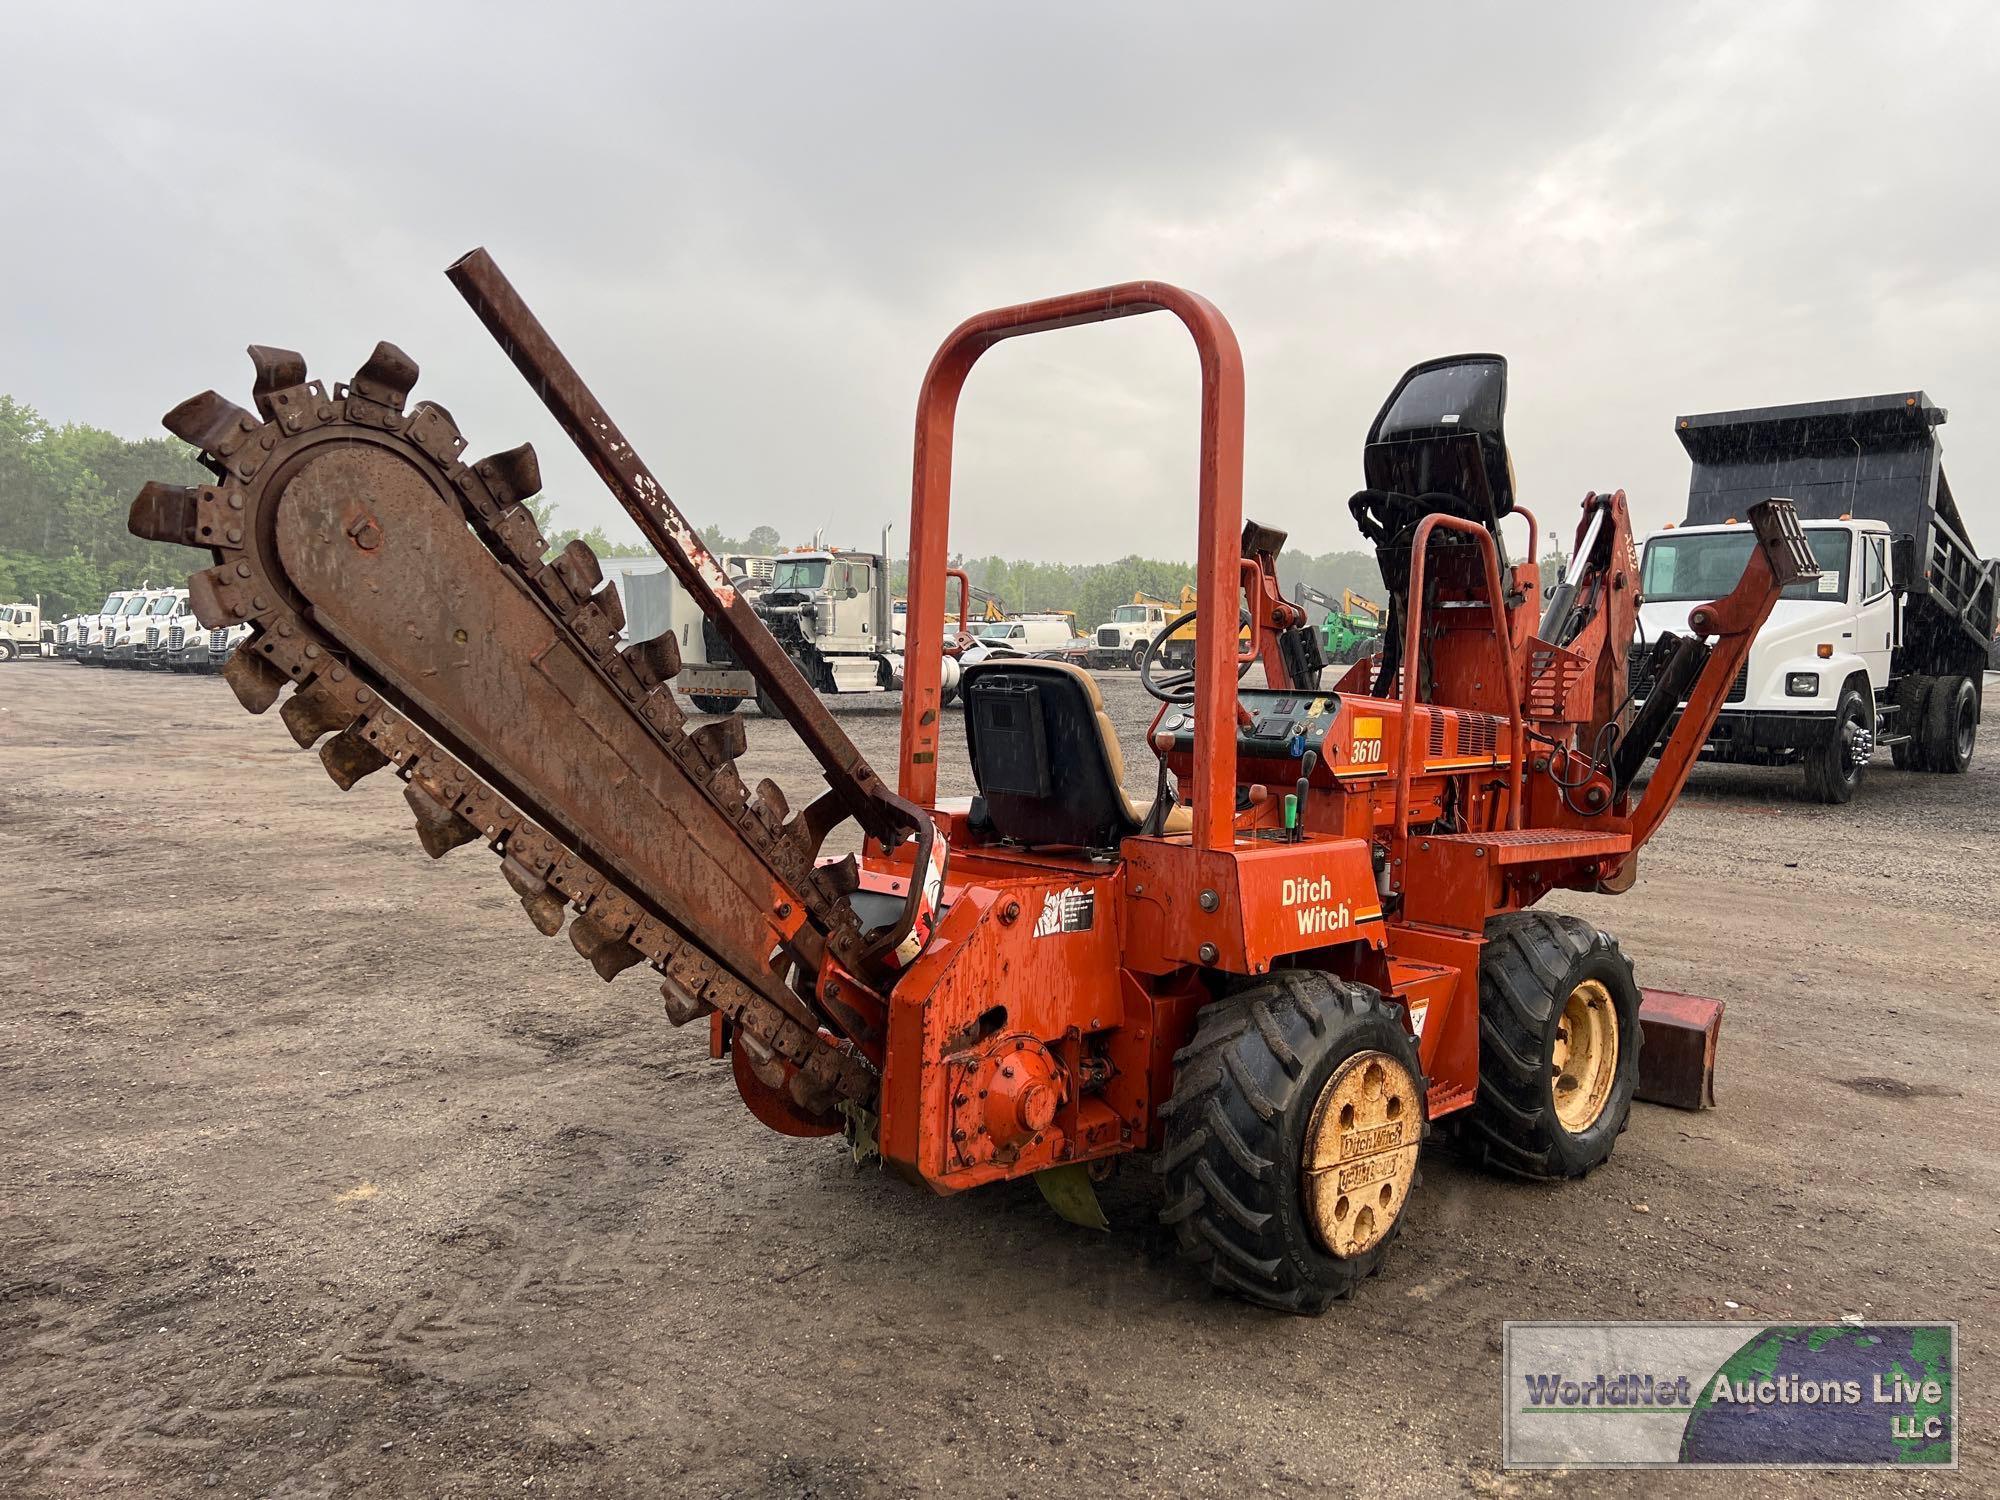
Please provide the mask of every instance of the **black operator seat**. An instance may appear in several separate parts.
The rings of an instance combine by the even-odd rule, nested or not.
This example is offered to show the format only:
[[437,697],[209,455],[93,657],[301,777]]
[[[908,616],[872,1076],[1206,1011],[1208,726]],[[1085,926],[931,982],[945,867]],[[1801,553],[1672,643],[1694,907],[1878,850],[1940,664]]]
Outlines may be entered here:
[[1379,549],[1393,545],[1424,516],[1440,512],[1476,522],[1498,536],[1499,521],[1514,508],[1513,470],[1504,435],[1507,370],[1505,358],[1492,354],[1468,354],[1427,361],[1405,372],[1374,421],[1363,453],[1366,488],[1352,498],[1350,508],[1365,537]]
[[[964,670],[966,738],[973,772],[993,832],[1029,848],[1111,849],[1140,830],[1148,812],[1123,792],[1123,753],[1094,679],[1083,669],[1053,659],[1011,658],[984,661]],[[1175,808],[1168,816],[1163,832],[1184,832],[1193,825],[1187,808]]]

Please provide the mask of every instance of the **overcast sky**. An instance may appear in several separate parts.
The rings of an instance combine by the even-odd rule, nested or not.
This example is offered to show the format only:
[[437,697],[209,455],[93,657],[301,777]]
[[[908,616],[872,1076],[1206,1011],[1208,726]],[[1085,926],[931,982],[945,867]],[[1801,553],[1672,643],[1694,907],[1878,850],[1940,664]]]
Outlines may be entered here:
[[[1235,323],[1248,367],[1247,510],[1315,552],[1358,544],[1346,511],[1367,423],[1403,368],[1437,354],[1493,348],[1512,361],[1509,429],[1523,502],[1566,530],[1584,490],[1625,486],[1643,526],[1678,517],[1687,468],[1670,426],[1676,413],[1920,388],[1949,408],[1948,467],[1981,551],[2000,549],[2000,212],[2000,9],[1968,5],[1453,6],[709,5],[88,5],[7,5],[0,91],[0,386],[49,415],[146,435],[170,404],[211,385],[247,404],[250,341],[300,348],[316,376],[344,380],[380,337],[402,344],[479,452],[534,440],[550,491],[575,525],[619,521],[613,504],[440,274],[466,248],[487,245],[688,514],[739,535],[760,522],[857,545],[891,521],[906,545],[913,397],[937,341],[967,313],[1036,296],[1147,276],[1201,290]],[[1162,315],[1004,345],[979,366],[962,405],[954,549],[1062,560],[1191,555],[1197,379],[1184,333]]]

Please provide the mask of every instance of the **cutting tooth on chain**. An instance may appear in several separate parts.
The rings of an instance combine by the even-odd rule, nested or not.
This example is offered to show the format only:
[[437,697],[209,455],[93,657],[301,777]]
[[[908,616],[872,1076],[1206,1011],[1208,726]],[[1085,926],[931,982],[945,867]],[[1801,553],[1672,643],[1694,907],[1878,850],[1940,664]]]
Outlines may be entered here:
[[603,581],[601,565],[591,548],[582,539],[573,539],[550,564],[578,602],[588,599]]
[[349,385],[353,393],[366,401],[400,414],[410,391],[419,378],[419,367],[413,359],[393,343],[383,341],[378,343],[366,362],[357,371]]
[[762,1039],[745,1032],[734,1039],[734,1044],[740,1048],[753,1073],[770,1088],[782,1087],[785,1075],[784,1067],[777,1051]]
[[673,679],[681,671],[682,661],[677,638],[671,629],[652,639],[632,644],[622,654],[635,673],[650,687]]
[[625,933],[601,924],[593,915],[587,914],[572,920],[569,930],[570,941],[578,953],[587,960],[602,979],[608,981],[624,970],[643,961],[643,955],[625,939]]
[[246,349],[254,368],[253,398],[258,411],[265,420],[278,420],[281,404],[276,400],[277,394],[305,384],[307,376],[305,359],[298,352],[277,347],[253,344]]
[[258,655],[239,649],[226,664],[221,675],[247,711],[253,714],[262,714],[270,708],[290,679],[285,673]]
[[389,765],[388,757],[364,737],[359,724],[352,724],[326,742],[319,750],[320,759],[330,778],[344,791],[350,790],[358,781]]
[[745,753],[747,742],[745,726],[740,714],[730,714],[702,725],[689,733],[689,737],[706,763],[712,767],[719,767],[732,762]]
[[711,1014],[715,1011],[715,1005],[690,991],[670,977],[663,981],[661,988],[665,1013],[672,1024],[678,1027]]
[[326,734],[345,728],[354,718],[354,710],[343,694],[322,680],[302,687],[288,698],[280,711],[280,717],[300,748],[310,749]]
[[515,448],[494,453],[472,465],[500,507],[506,508],[541,492],[541,480],[537,455],[531,443],[524,443]]
[[765,821],[767,828],[776,834],[782,827],[789,812],[787,800],[781,788],[772,779],[766,778],[759,781],[751,804]]
[[596,607],[600,627],[610,639],[615,640],[623,631],[626,624],[626,616],[621,596],[614,585],[607,584],[590,597],[590,603]]
[[413,782],[405,785],[405,799],[415,817],[420,844],[432,859],[438,859],[453,849],[482,838],[481,831],[456,811],[433,798],[428,792]]
[[533,925],[546,936],[553,936],[562,929],[566,902],[542,878],[509,856],[502,861],[502,874],[519,898]]
[[128,529],[134,534],[153,541],[193,546],[199,541],[199,492],[191,487],[148,482],[132,503],[128,515]]
[[240,446],[244,437],[260,425],[254,415],[210,389],[183,402],[168,412],[162,420],[168,431],[215,460],[226,458]]

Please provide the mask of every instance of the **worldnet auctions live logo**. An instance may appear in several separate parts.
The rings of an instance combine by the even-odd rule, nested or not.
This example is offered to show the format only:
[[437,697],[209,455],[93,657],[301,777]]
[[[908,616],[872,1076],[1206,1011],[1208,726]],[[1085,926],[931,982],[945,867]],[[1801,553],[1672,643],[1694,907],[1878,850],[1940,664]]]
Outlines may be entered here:
[[1756,1326],[1742,1323],[1511,1323],[1505,1324],[1503,1446],[1508,1467],[1957,1467],[1956,1323],[1889,1323]]

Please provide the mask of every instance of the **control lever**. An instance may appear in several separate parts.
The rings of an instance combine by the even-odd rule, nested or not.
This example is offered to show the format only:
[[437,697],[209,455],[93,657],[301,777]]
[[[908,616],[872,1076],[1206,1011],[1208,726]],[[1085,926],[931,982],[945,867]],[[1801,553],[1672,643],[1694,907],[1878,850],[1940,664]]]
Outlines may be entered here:
[[1300,842],[1303,837],[1302,821],[1308,793],[1310,776],[1318,760],[1318,751],[1308,748],[1302,758],[1300,775],[1297,781],[1294,797],[1287,800],[1292,804],[1287,810],[1287,824],[1290,842]]

